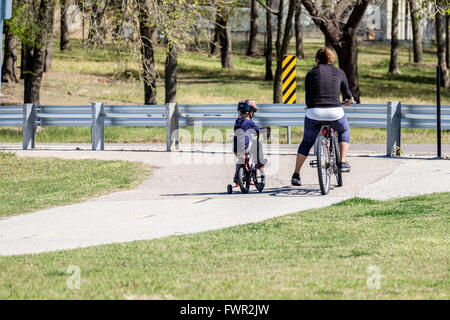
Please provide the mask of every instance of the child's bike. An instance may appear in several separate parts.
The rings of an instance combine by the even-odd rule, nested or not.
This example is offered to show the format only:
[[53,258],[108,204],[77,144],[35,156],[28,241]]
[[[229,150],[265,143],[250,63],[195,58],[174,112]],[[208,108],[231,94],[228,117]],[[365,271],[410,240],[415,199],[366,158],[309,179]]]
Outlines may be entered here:
[[242,193],[248,193],[251,185],[254,185],[259,192],[262,192],[265,186],[265,178],[264,171],[263,167],[257,168],[253,162],[249,160],[249,156],[247,154],[245,157],[245,163],[239,168],[238,175],[238,181],[234,186],[230,184],[227,185],[227,190],[228,194],[232,194],[233,188],[239,187]]
[[339,149],[337,133],[328,125],[328,122],[323,122],[317,140],[315,147],[315,151],[318,159],[310,161],[310,167],[317,167],[320,188],[322,195],[328,194],[330,187],[330,176],[335,174],[338,187],[343,185],[342,173],[339,169],[340,159],[340,149]]

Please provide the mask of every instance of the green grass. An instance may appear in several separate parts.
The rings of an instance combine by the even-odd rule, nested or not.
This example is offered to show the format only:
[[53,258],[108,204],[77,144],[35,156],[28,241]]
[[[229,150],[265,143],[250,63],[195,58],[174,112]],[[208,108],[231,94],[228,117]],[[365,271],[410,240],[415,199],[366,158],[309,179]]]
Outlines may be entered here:
[[[58,42],[54,43],[53,69],[45,75],[41,90],[41,104],[89,104],[96,100],[111,104],[143,104],[143,85],[138,81],[141,63],[135,60],[130,52],[125,52],[118,56],[114,46],[109,44],[106,49],[87,49],[83,47],[80,40],[72,39],[72,51],[59,52]],[[252,97],[259,103],[272,103],[272,82],[264,81],[265,71],[265,60],[263,56],[253,57],[237,54],[233,55],[234,70],[222,70],[219,57],[210,57],[205,53],[194,51],[186,51],[179,54],[178,71],[177,102],[185,104],[214,104],[235,103],[243,97]],[[386,44],[364,42],[360,44],[358,54],[360,89],[362,103],[383,103],[397,100],[405,104],[435,104],[435,80],[436,48],[432,47],[424,49],[424,60],[421,65],[409,64],[408,59],[408,47],[400,46],[399,56],[401,75],[391,75],[387,73],[390,53],[390,46]],[[164,143],[165,133],[162,128],[146,128],[106,127],[105,132],[106,142]],[[58,128],[44,127],[41,133],[36,135],[36,142],[90,142],[90,129],[73,127]],[[304,41],[306,59],[297,61],[297,100],[300,104],[304,98],[304,77],[314,64],[315,52],[321,43]],[[352,128],[352,143],[386,143],[386,129]],[[435,143],[435,130],[421,129],[402,129],[402,143]],[[23,104],[23,81],[18,84],[4,83],[2,102],[6,104]],[[164,81],[165,48],[157,48],[155,55],[157,69],[159,76],[157,90],[158,103],[164,103]],[[0,128],[0,142],[20,142],[22,138],[20,128]],[[450,90],[442,89],[442,104],[446,105],[450,104]],[[299,143],[302,135],[302,128],[294,128],[293,143]],[[450,131],[444,131],[442,143],[450,143]],[[285,129],[281,129],[281,143],[286,141]]]
[[50,158],[26,158],[18,157],[13,154],[0,152],[0,218],[17,214],[81,201],[92,197],[111,192],[135,187],[148,176],[150,171],[148,167],[142,163],[118,161],[80,160],[66,160]]
[[[258,223],[253,223],[209,232],[144,241],[100,246],[75,250],[0,258],[0,299],[122,299],[126,298],[175,299],[448,299],[450,292],[449,259],[448,251],[449,243],[450,192],[386,201],[378,201],[355,198],[324,208],[304,211]],[[79,266],[81,273],[81,290],[69,290],[66,285],[69,275],[65,273],[69,265]],[[370,265],[380,268],[380,289],[369,289],[366,282],[373,274],[367,272]]]

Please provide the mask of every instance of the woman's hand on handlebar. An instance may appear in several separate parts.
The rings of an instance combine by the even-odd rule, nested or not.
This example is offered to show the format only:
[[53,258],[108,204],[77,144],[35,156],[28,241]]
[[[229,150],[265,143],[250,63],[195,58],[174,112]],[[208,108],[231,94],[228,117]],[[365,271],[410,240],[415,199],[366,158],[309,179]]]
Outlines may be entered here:
[[345,106],[349,106],[355,103],[355,101],[353,97],[349,98],[351,99],[346,99],[343,104]]

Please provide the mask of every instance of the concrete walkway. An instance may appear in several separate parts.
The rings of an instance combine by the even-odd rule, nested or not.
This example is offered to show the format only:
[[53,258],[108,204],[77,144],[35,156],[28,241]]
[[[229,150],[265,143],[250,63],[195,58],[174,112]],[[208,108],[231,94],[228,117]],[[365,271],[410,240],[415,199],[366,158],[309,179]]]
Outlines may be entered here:
[[53,150],[15,151],[19,156],[34,157],[56,157],[68,159],[94,159],[139,161],[151,164],[154,174],[135,190],[113,193],[78,204],[39,211],[0,220],[0,255],[12,255],[69,249],[111,243],[148,239],[218,229],[240,224],[255,222],[297,211],[325,206],[356,196],[384,199],[428,193],[450,191],[450,160],[431,160],[419,157],[388,158],[369,150],[366,155],[359,146],[351,146],[349,161],[352,166],[352,172],[344,175],[344,186],[340,188],[334,187],[327,196],[320,195],[316,169],[305,167],[302,173],[302,187],[290,187],[290,180],[296,157],[273,149],[266,169],[267,185],[263,192],[259,194],[254,188],[246,196],[237,191],[231,195],[226,194],[226,185],[231,182],[234,171],[234,155],[211,149],[207,152],[111,151],[97,151]]

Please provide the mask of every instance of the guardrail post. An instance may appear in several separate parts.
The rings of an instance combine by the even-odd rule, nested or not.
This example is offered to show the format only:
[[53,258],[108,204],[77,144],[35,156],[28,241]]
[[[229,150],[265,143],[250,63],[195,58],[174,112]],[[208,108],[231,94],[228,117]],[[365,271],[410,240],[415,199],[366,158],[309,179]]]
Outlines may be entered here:
[[287,129],[287,144],[291,144],[291,133],[292,129],[291,131],[292,127],[290,126],[288,126]]
[[92,103],[92,125],[91,132],[92,150],[104,150],[104,112],[103,103]]
[[36,109],[33,104],[24,104],[23,107],[23,150],[27,150],[35,148],[35,127]]
[[394,101],[392,102],[388,102],[387,107],[387,147],[386,152],[387,156],[392,156],[396,154],[395,148],[401,146],[401,102]]
[[168,103],[166,106],[166,148],[167,152],[170,152],[172,148],[172,145],[175,144],[175,148],[178,149],[179,140],[178,135],[178,119],[177,104],[175,103]]

